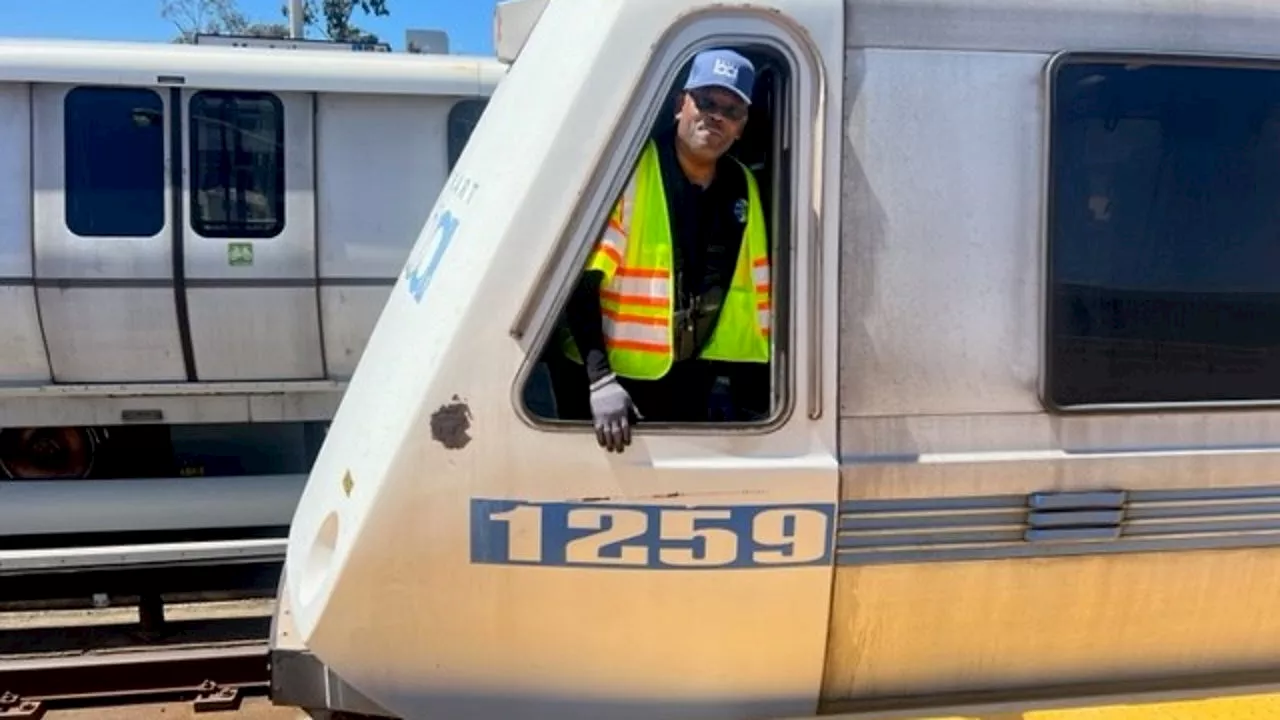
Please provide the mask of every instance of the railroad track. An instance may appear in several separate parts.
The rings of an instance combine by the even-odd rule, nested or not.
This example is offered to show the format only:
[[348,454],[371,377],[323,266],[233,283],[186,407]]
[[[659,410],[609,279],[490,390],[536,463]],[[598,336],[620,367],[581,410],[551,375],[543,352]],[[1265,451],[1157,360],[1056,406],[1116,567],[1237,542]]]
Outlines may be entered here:
[[[275,598],[272,572],[253,572],[236,583],[211,582],[202,587],[190,584],[177,591],[162,591],[172,570],[155,572],[138,595],[122,594],[123,580],[117,584],[115,594],[64,593],[66,574],[0,602],[0,720],[34,720],[72,708],[183,701],[195,712],[236,709],[246,696],[265,695],[269,687],[269,637]],[[213,567],[188,570],[214,576]]]
[[266,642],[182,648],[138,648],[127,651],[89,656],[31,658],[0,661],[0,719],[38,720],[50,710],[77,706],[144,702],[160,699],[190,699],[196,712],[236,709],[247,692],[266,692],[269,680],[268,650]]

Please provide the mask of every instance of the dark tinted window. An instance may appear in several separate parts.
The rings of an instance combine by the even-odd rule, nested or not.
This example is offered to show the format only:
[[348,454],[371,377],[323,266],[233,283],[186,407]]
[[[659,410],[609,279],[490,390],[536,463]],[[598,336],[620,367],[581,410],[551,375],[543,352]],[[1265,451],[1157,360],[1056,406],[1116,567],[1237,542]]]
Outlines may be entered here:
[[1058,71],[1053,92],[1050,239],[1050,400],[1059,405],[1128,402],[1226,401],[1280,398],[1280,71],[1193,66],[1093,63],[1064,65]]
[[452,170],[463,150],[482,114],[487,104],[487,99],[469,99],[460,101],[451,108],[448,121],[448,136],[447,140],[448,168]]
[[146,237],[159,233],[165,225],[164,113],[162,99],[156,92],[144,89],[80,87],[70,91],[64,99],[65,221],[69,231],[81,236],[116,237]]
[[203,91],[193,95],[190,103],[192,227],[201,235],[225,238],[268,238],[279,234],[284,226],[285,173],[283,108],[278,98],[270,93]]

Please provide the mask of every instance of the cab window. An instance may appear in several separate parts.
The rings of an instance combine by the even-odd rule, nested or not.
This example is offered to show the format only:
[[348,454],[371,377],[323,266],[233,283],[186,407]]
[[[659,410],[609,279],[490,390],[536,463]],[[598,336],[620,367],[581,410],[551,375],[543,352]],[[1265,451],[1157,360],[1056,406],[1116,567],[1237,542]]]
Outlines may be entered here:
[[[778,360],[786,355],[788,302],[786,296],[790,161],[787,133],[796,123],[785,123],[792,72],[784,56],[769,46],[717,46],[702,49],[730,50],[749,61],[754,71],[749,105],[738,105],[724,87],[684,88],[695,64],[691,51],[664,96],[639,155],[619,182],[623,189],[596,226],[583,271],[576,276],[522,392],[526,410],[535,421],[591,423],[589,354],[579,350],[577,338],[584,333],[601,338],[608,367],[620,377],[642,417],[637,426],[761,425],[775,421],[784,405],[785,373]],[[714,179],[704,188],[684,170],[677,151],[699,132],[712,158],[718,149],[715,130],[734,135],[740,131],[716,164]],[[661,247],[668,237],[670,251],[640,251],[641,237],[646,248]],[[652,222],[666,214],[668,226],[655,233]],[[631,195],[655,187],[644,204]],[[733,72],[723,64],[706,66],[723,74]],[[655,384],[666,384],[666,389],[646,391]],[[746,109],[740,119],[734,107]]]

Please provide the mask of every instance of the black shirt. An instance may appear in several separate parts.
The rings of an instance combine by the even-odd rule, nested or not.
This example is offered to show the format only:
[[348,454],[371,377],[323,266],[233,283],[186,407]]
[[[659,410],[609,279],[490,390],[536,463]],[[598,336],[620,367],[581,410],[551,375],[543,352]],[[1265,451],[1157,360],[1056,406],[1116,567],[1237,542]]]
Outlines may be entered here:
[[[673,279],[675,283],[674,349],[676,361],[693,358],[709,338],[719,316],[720,305],[732,278],[744,234],[748,204],[747,186],[743,167],[727,156],[721,157],[712,183],[705,189],[688,180],[676,159],[675,130],[673,126],[658,133],[655,138],[673,239]],[[610,373],[602,332],[599,287],[604,275],[597,270],[585,272],[569,302],[567,317],[570,332],[584,359],[589,380],[593,382]]]

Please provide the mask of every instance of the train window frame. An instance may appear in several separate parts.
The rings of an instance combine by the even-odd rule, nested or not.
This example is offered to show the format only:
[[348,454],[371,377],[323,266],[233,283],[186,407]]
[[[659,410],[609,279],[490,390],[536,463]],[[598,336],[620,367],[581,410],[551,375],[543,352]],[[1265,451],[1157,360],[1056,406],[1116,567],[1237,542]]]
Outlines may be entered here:
[[446,147],[447,167],[450,172],[454,168],[488,105],[489,99],[485,97],[467,97],[454,102],[449,109],[446,122]]
[[[164,231],[169,221],[168,139],[169,115],[164,96],[150,87],[79,85],[68,90],[62,100],[63,188],[63,220],[68,231],[80,238],[122,238],[153,237]],[[105,218],[93,217],[87,220],[83,214],[98,208],[84,208],[86,200],[102,188],[81,185],[101,150],[117,154],[121,149],[119,142],[100,142],[91,137],[81,140],[84,136],[102,132],[106,126],[94,112],[94,105],[105,95],[125,101],[131,96],[147,99],[145,104],[135,100],[132,116],[135,127],[147,117],[147,127],[154,130],[155,139],[148,143],[148,152],[154,155],[155,162],[139,163],[132,147],[126,149],[132,162],[126,163],[133,170],[144,166],[146,175],[139,173],[131,176],[131,181],[146,179],[146,188],[131,191],[137,198],[146,197],[145,212],[139,211],[135,203],[130,205],[112,204],[124,208],[122,212],[106,214]],[[118,169],[120,164],[108,158],[103,163]],[[90,115],[81,122],[75,121],[81,111]],[[113,169],[107,176],[117,174]]]
[[[761,435],[776,432],[792,419],[798,400],[794,354],[798,350],[794,327],[796,314],[810,305],[794,294],[794,256],[799,246],[817,242],[804,229],[800,213],[815,189],[807,181],[815,158],[806,155],[797,129],[820,119],[801,99],[816,91],[820,69],[814,65],[803,42],[767,19],[745,16],[729,9],[703,11],[682,26],[674,28],[665,45],[656,46],[636,90],[603,156],[574,216],[578,222],[561,241],[560,250],[535,285],[534,293],[545,293],[539,321],[529,318],[527,339],[519,317],[511,332],[523,338],[527,354],[511,386],[511,399],[518,417],[529,427],[544,432],[592,432],[591,418],[563,419],[534,413],[529,392],[535,380],[551,385],[543,356],[555,338],[555,331],[587,259],[621,190],[636,166],[644,143],[651,137],[661,113],[666,113],[696,53],[713,48],[733,48],[755,58],[766,55],[777,61],[781,78],[773,101],[785,109],[768,118],[771,134],[766,144],[770,176],[767,184],[754,167],[765,210],[771,262],[772,309],[771,358],[767,366],[769,407],[764,416],[746,420],[644,421],[633,430],[640,435],[690,436]],[[820,280],[805,270],[811,284]]]
[[[286,120],[284,104],[276,94],[268,91],[234,90],[198,90],[187,101],[187,122],[188,196],[191,229],[201,237],[223,239],[267,240],[283,234],[287,220]],[[275,217],[271,222],[258,225],[246,224],[243,219],[212,222],[203,217],[200,193],[206,189],[201,183],[202,169],[199,125],[208,114],[196,112],[200,103],[209,98],[230,99],[236,101],[266,101],[274,120],[272,132],[276,149],[270,166],[275,176],[272,193],[263,193],[268,199],[268,206],[273,208]],[[243,128],[237,126],[234,132],[242,134]],[[224,144],[221,154],[227,154]]]
[[[1153,68],[1168,72],[1187,71],[1244,72],[1230,79],[1239,81],[1245,73],[1262,71],[1276,87],[1267,111],[1280,111],[1280,63],[1239,58],[1152,53],[1087,52],[1063,52],[1054,56],[1045,67],[1044,173],[1045,189],[1043,236],[1042,371],[1040,387],[1041,402],[1049,411],[1066,414],[1114,411],[1197,411],[1205,409],[1280,405],[1280,385],[1267,394],[1232,395],[1202,392],[1197,396],[1184,390],[1181,396],[1171,393],[1168,388],[1185,386],[1187,381],[1203,381],[1211,372],[1185,373],[1159,390],[1147,390],[1149,397],[1137,397],[1138,390],[1131,390],[1128,397],[1091,386],[1076,398],[1064,397],[1063,388],[1066,364],[1060,354],[1060,335],[1064,312],[1087,312],[1066,304],[1058,295],[1064,264],[1060,262],[1063,245],[1081,240],[1062,239],[1066,200],[1063,195],[1074,183],[1064,181],[1063,163],[1071,159],[1071,149],[1065,146],[1062,114],[1073,106],[1064,102],[1064,72],[1084,66],[1098,66],[1130,72]],[[1153,354],[1182,338],[1161,339],[1152,334],[1137,337],[1137,343],[1151,345]],[[1130,110],[1110,110],[1119,117],[1103,119],[1110,133]],[[1154,378],[1161,366],[1150,364],[1142,367],[1143,379]],[[1165,128],[1160,125],[1161,155],[1180,152],[1181,146],[1168,151],[1164,138]],[[1144,191],[1154,196],[1162,183],[1145,183]],[[1169,283],[1178,292],[1198,292],[1185,290],[1186,285]],[[1140,225],[1145,236],[1151,234],[1150,222]],[[1110,385],[1126,383],[1105,374]],[[1217,344],[1233,352],[1244,346]],[[1167,251],[1170,242],[1166,237],[1158,247]],[[1111,193],[1102,198],[1111,209]],[[1088,78],[1093,82],[1106,82],[1106,77]],[[1111,305],[1119,308],[1120,298],[1112,298]],[[1263,347],[1280,352],[1279,344]],[[1076,106],[1086,101],[1075,97]],[[1254,372],[1248,378],[1267,374]],[[1088,203],[1096,204],[1092,193]],[[1222,154],[1220,141],[1216,153]]]

